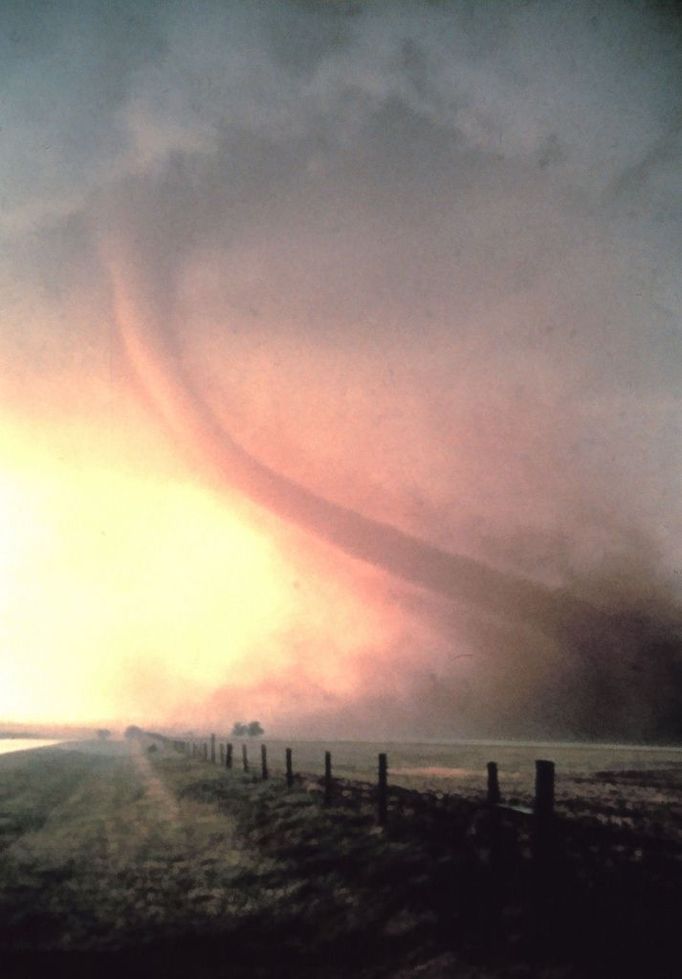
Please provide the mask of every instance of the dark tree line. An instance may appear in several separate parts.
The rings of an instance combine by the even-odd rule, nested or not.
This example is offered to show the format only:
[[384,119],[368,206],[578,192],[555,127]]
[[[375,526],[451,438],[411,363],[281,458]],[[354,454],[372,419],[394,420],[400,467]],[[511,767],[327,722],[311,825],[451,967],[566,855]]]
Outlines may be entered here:
[[240,722],[235,722],[231,734],[235,737],[257,737],[262,736],[265,732],[259,721],[253,721],[248,723]]

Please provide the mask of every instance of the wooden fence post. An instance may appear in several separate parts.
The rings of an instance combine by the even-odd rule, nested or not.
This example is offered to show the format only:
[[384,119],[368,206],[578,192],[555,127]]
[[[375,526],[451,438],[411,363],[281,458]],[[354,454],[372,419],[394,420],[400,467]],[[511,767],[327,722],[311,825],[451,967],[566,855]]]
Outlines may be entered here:
[[495,805],[499,803],[501,798],[498,779],[498,767],[496,762],[489,762],[487,765],[487,800],[488,804]]
[[325,753],[324,795],[324,804],[328,806],[331,802],[332,796],[332,775],[331,752],[327,751]]
[[247,749],[246,743],[242,743],[242,758],[243,768],[244,772],[248,772],[249,768]]
[[210,736],[210,757],[211,763],[215,764],[216,760],[216,748],[215,750],[216,742],[216,737],[213,732]]
[[227,743],[226,748],[225,762],[225,766],[228,770],[232,768],[232,762],[233,748],[232,743]]
[[286,755],[286,783],[289,788],[291,788],[293,784],[292,748],[286,748],[285,757]]
[[555,762],[544,760],[536,760],[536,767],[534,813],[533,844],[534,855],[539,861],[544,861],[547,857],[552,835],[554,808]]
[[541,824],[551,820],[554,809],[554,795],[555,767],[554,762],[545,760],[536,760],[535,798],[534,811],[537,821]]
[[386,753],[380,753],[378,757],[378,798],[377,821],[379,826],[385,826],[387,821],[387,757]]
[[267,748],[265,744],[261,744],[261,765],[262,779],[267,781],[268,777],[267,756]]

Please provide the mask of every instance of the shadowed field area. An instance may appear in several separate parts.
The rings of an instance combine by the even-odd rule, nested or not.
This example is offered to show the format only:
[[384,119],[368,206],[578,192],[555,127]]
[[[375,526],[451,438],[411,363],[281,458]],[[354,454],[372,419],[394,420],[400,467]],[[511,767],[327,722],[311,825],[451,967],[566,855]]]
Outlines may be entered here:
[[[330,805],[325,806],[317,777],[298,777],[293,787],[190,759],[143,739],[131,744],[84,744],[6,756],[0,764],[0,945],[5,975],[35,975],[284,976],[443,979],[447,977],[677,975],[681,863],[679,811],[668,803],[679,790],[680,772],[672,768],[653,774],[625,771],[607,776],[608,804],[599,808],[594,782],[573,816],[562,817],[543,865],[533,860],[529,819],[483,807],[481,801],[395,787],[390,793],[388,829],[376,828],[374,790],[363,782],[337,781]],[[654,778],[665,802],[649,819],[619,817],[615,789],[627,814],[628,794]]]

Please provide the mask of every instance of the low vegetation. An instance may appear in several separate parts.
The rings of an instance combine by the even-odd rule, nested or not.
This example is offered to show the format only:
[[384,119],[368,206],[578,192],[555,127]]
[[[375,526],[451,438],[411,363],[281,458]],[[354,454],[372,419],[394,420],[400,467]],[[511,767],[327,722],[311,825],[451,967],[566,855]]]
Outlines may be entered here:
[[[61,963],[72,974],[263,977],[438,979],[453,976],[528,977],[667,976],[678,955],[680,863],[679,826],[672,812],[667,824],[618,822],[584,812],[560,821],[554,843],[541,864],[533,860],[528,818],[487,809],[477,801],[402,789],[391,790],[387,830],[376,827],[374,789],[360,782],[336,781],[330,805],[324,805],[322,783],[315,777],[297,777],[293,786],[183,757],[165,745],[151,755],[147,736],[124,743],[93,742],[89,751],[43,751],[0,768],[0,948],[4,962],[25,977]],[[630,785],[635,773],[609,773],[610,784]]]

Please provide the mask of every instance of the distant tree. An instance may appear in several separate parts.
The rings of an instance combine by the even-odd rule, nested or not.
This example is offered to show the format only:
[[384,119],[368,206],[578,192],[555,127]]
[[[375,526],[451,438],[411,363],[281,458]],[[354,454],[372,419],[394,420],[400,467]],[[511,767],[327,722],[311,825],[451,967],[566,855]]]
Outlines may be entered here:
[[245,723],[241,722],[235,722],[232,731],[232,736],[239,737],[245,737],[248,733],[248,727]]
[[248,724],[247,731],[249,737],[257,737],[262,736],[265,732],[259,721],[253,721]]
[[111,735],[111,731],[108,729],[98,729],[96,732],[98,738],[103,741],[108,739]]
[[131,725],[126,728],[124,734],[125,738],[129,739],[142,737],[143,733],[142,729],[135,725]]

